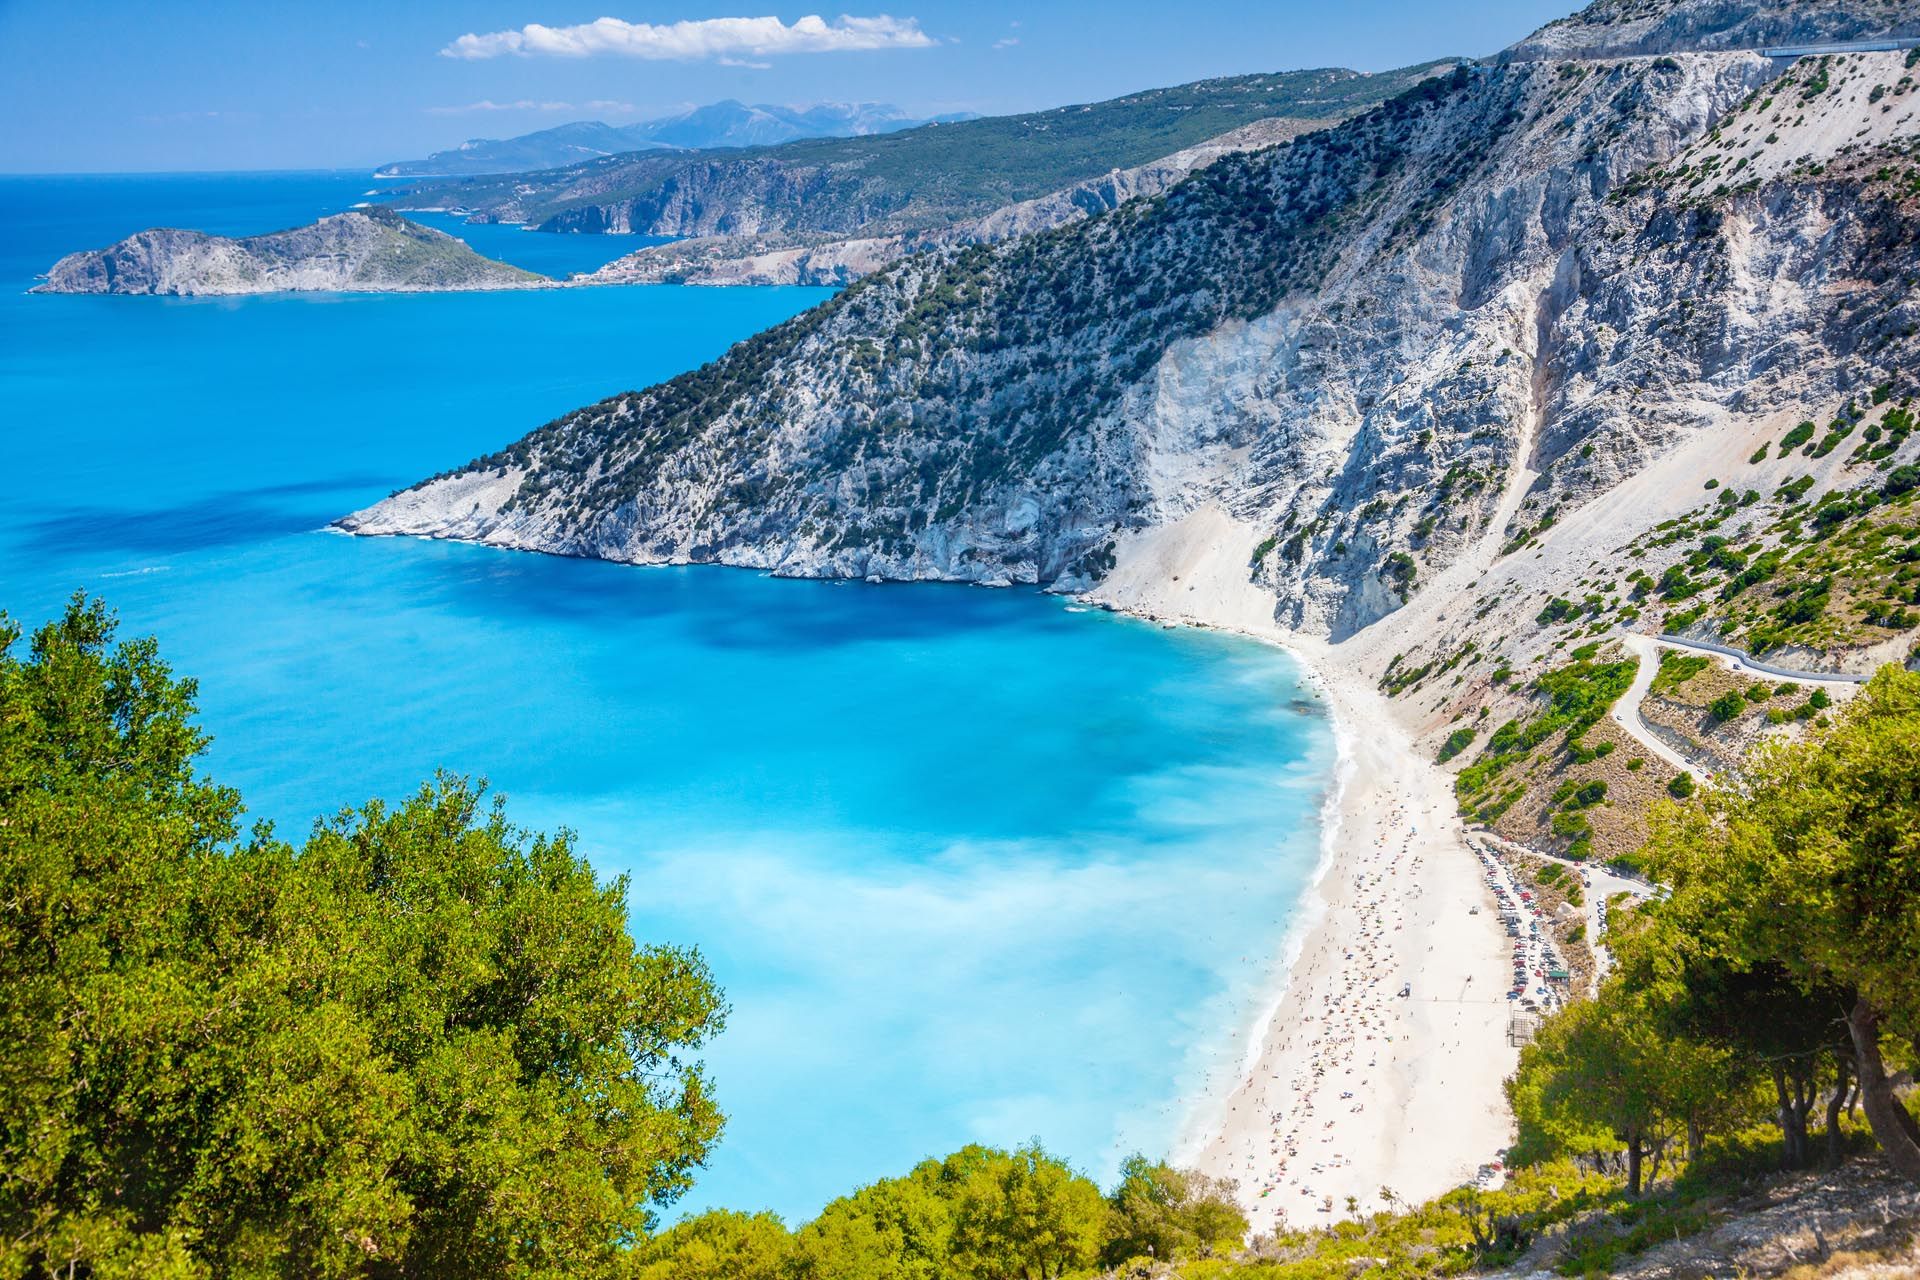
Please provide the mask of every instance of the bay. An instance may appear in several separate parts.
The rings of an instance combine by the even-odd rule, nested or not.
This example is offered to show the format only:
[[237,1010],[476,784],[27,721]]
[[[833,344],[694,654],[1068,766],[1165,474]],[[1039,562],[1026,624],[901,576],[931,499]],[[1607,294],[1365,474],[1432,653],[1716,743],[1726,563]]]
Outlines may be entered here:
[[[61,254],[163,223],[239,235],[296,225],[366,198],[365,175],[324,173],[0,179],[0,414],[8,476],[0,491],[0,607],[31,626],[78,589],[101,595],[200,685],[211,771],[290,835],[343,805],[404,794],[441,768],[488,778],[524,826],[572,829],[602,875],[627,875],[635,936],[700,946],[730,996],[731,1025],[706,1054],[730,1127],[690,1206],[772,1207],[798,1222],[832,1196],[973,1140],[1009,1145],[1037,1136],[1103,1178],[1129,1150],[1165,1151],[1198,1079],[1231,1052],[1273,979],[1276,950],[1317,857],[1319,808],[1333,764],[1330,733],[1286,656],[1246,641],[1108,616],[1035,592],[783,581],[724,569],[640,569],[436,543],[350,539],[323,530],[333,517],[502,444],[581,403],[666,378],[825,298],[822,290],[630,288],[463,295],[171,299],[26,296],[24,289]],[[589,270],[641,242],[463,227],[449,217],[435,223],[537,271]]]

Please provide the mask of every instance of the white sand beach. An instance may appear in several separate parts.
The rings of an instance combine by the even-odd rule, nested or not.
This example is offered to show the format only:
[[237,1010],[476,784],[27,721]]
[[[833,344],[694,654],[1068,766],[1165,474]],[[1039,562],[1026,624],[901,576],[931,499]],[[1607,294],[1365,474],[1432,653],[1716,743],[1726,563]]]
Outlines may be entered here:
[[1175,1157],[1211,1174],[1235,1179],[1256,1232],[1326,1223],[1381,1208],[1385,1191],[1414,1203],[1471,1180],[1511,1139],[1502,1085],[1518,1057],[1507,1041],[1510,952],[1478,861],[1462,837],[1451,785],[1347,649],[1285,632],[1273,622],[1273,598],[1245,580],[1253,534],[1218,511],[1203,509],[1179,524],[1153,530],[1122,551],[1120,565],[1095,599],[1134,614],[1237,631],[1281,644],[1299,657],[1328,705],[1341,746],[1339,789],[1329,813],[1323,871],[1295,922],[1297,953],[1265,1026],[1250,1029],[1253,1047],[1234,1074],[1217,1073],[1205,1096],[1189,1099],[1189,1125]]
[[1373,691],[1336,673],[1323,679],[1342,741],[1343,781],[1325,874],[1312,893],[1319,900],[1278,1008],[1261,1034],[1258,1053],[1221,1098],[1196,1099],[1196,1113],[1219,1116],[1212,1133],[1191,1135],[1190,1157],[1200,1169],[1237,1180],[1257,1231],[1350,1217],[1349,1196],[1362,1214],[1381,1207],[1383,1188],[1410,1202],[1425,1199],[1469,1180],[1508,1141],[1510,1126],[1500,1086],[1517,1058],[1507,1043],[1508,951],[1478,862],[1460,838],[1454,800],[1441,772],[1419,761]]

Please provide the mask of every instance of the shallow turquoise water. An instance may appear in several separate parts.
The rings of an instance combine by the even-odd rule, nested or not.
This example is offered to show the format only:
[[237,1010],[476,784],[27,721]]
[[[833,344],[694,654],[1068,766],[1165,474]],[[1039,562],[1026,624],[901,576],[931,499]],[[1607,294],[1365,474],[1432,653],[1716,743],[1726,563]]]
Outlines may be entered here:
[[[242,788],[255,812],[296,830],[338,805],[406,791],[440,766],[489,776],[525,825],[574,827],[597,868],[630,874],[635,935],[701,945],[733,1000],[732,1026],[708,1054],[730,1130],[693,1203],[775,1208],[800,1219],[833,1194],[972,1140],[1011,1144],[1036,1135],[1101,1175],[1127,1150],[1166,1148],[1182,1091],[1246,1021],[1317,850],[1317,807],[1331,766],[1330,737],[1278,653],[1225,637],[1162,630],[1025,592],[784,582],[722,569],[644,570],[440,544],[346,538],[318,531],[333,516],[497,445],[582,402],[681,371],[820,299],[821,291],[630,289],[462,296],[186,300],[26,297],[20,291],[59,254],[160,222],[241,234],[295,224],[361,199],[364,177],[326,174],[0,181],[0,420],[12,473],[0,490],[0,604],[24,620],[44,619],[76,587],[107,595],[134,633],[157,633],[175,666],[200,678],[214,774]],[[494,230],[484,250],[545,270],[586,270],[635,244]]]

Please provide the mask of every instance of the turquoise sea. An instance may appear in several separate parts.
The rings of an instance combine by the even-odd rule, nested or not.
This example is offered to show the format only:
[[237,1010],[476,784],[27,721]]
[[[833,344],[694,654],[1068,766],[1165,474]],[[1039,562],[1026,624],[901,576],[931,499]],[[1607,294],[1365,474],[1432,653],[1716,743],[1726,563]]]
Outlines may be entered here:
[[[574,828],[597,869],[628,874],[635,935],[700,945],[731,997],[732,1025],[707,1056],[731,1124],[693,1203],[773,1208],[798,1221],[836,1194],[972,1140],[1011,1145],[1036,1135],[1102,1178],[1128,1150],[1166,1150],[1188,1092],[1257,1012],[1289,916],[1318,856],[1318,811],[1333,764],[1329,727],[1284,656],[1244,641],[1115,618],[1032,592],[791,582],[722,569],[637,569],[416,541],[351,539],[321,531],[330,518],[503,443],[577,404],[673,375],[821,299],[822,290],[633,288],[458,296],[263,297],[235,301],[25,296],[55,257],[161,223],[239,235],[298,224],[358,202],[372,183],[353,173],[0,179],[0,606],[31,626],[78,588],[107,596],[132,634],[156,634],[175,667],[200,678],[214,775],[242,789],[255,813],[295,832],[341,805],[406,792],[441,767],[488,776],[523,825]],[[548,272],[589,269],[636,246],[632,239],[548,236],[441,221],[487,252]]]

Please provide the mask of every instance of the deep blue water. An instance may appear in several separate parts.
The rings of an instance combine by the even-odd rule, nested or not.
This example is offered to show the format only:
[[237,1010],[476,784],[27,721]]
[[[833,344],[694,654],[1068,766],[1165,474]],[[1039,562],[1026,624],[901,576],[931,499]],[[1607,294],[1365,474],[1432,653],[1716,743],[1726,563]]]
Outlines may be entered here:
[[[802,1219],[833,1195],[969,1141],[1015,1144],[1035,1134],[1103,1177],[1126,1151],[1167,1147],[1184,1091],[1248,1021],[1317,850],[1317,808],[1332,759],[1325,721],[1299,709],[1295,671],[1282,655],[1242,641],[1117,619],[1030,592],[786,582],[720,569],[635,569],[442,544],[347,538],[319,531],[328,519],[501,444],[580,403],[682,371],[824,297],[820,290],[632,288],[482,295],[188,300],[24,296],[33,276],[61,254],[161,223],[239,234],[292,226],[357,202],[371,184],[356,174],[0,179],[0,425],[11,472],[0,488],[0,606],[32,624],[78,588],[102,594],[200,685],[214,773],[291,832],[346,804],[406,792],[441,767],[488,776],[526,826],[571,826],[602,873],[628,873],[635,935],[701,946],[729,993],[733,1021],[707,1057],[731,1125],[693,1203],[773,1208]],[[589,270],[639,242],[473,228],[476,247],[544,271]]]

